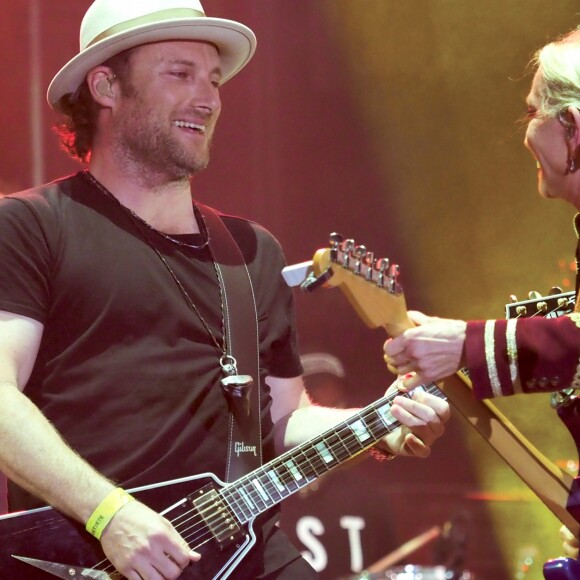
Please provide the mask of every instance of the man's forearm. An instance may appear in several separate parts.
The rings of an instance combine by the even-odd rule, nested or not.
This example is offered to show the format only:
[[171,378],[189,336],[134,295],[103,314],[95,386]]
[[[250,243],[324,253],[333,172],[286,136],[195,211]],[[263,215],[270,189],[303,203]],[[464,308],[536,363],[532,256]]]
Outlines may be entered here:
[[32,402],[14,386],[5,384],[0,386],[0,439],[2,443],[0,450],[0,469],[14,482],[54,507],[83,523],[86,522],[97,505],[115,486],[99,474],[66,444],[52,425]]
[[360,410],[356,408],[346,409],[324,407],[312,404],[297,409],[276,425],[276,452],[281,453],[305,442],[345,420],[356,413]]

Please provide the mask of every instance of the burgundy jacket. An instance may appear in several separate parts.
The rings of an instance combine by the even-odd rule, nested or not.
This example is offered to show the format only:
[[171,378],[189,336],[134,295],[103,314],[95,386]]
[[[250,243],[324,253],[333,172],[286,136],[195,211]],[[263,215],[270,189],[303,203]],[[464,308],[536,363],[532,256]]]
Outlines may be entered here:
[[[580,389],[580,307],[578,300],[580,245],[579,239],[576,253],[577,273],[576,296],[576,312],[557,318],[525,318],[468,322],[465,349],[466,366],[469,370],[475,396],[479,399],[523,393],[558,391],[569,388]],[[576,234],[580,228],[580,213],[575,218]]]

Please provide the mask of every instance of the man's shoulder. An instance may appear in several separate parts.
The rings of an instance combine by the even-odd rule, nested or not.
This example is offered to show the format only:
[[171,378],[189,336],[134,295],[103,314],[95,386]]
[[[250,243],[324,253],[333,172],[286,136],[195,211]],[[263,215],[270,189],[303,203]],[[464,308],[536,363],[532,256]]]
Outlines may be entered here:
[[9,194],[0,199],[4,204],[9,206],[14,204],[9,202],[17,201],[25,205],[32,207],[39,207],[51,205],[55,203],[79,186],[80,173],[76,174],[60,178],[51,182],[25,190]]
[[236,215],[228,214],[216,209],[214,209],[218,214],[226,227],[239,246],[246,257],[252,256],[268,254],[272,253],[276,255],[282,254],[282,249],[280,244],[276,237],[264,226],[250,219]]
[[226,226],[234,236],[252,236],[257,237],[258,241],[278,243],[275,237],[267,228],[255,221],[235,215],[218,212],[221,218],[224,222]]

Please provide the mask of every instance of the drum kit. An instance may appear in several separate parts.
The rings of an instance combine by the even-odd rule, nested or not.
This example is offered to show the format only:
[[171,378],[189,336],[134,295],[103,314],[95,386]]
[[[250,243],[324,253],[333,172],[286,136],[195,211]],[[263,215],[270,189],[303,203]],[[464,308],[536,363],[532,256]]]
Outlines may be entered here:
[[[466,514],[460,512],[442,526],[434,526],[403,544],[370,566],[365,571],[347,580],[475,580],[475,576],[468,571],[463,569],[463,564],[466,540]],[[421,548],[432,541],[437,541],[436,550],[436,561],[445,563],[433,566],[422,566],[410,564],[400,566],[399,563]]]

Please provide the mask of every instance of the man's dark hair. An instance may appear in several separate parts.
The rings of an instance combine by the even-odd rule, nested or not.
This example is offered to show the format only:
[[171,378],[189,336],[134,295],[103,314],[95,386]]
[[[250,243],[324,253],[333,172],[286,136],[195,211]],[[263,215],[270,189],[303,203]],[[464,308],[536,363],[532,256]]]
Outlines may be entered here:
[[[58,110],[63,113],[63,119],[55,125],[54,129],[59,136],[62,147],[74,158],[78,159],[82,162],[88,162],[93,147],[96,128],[97,117],[100,107],[93,98],[85,79],[76,92],[64,95],[59,101],[57,105]],[[130,73],[130,59],[132,48],[114,56],[103,64],[111,68],[116,78],[120,81],[122,90],[128,94],[131,90]]]

